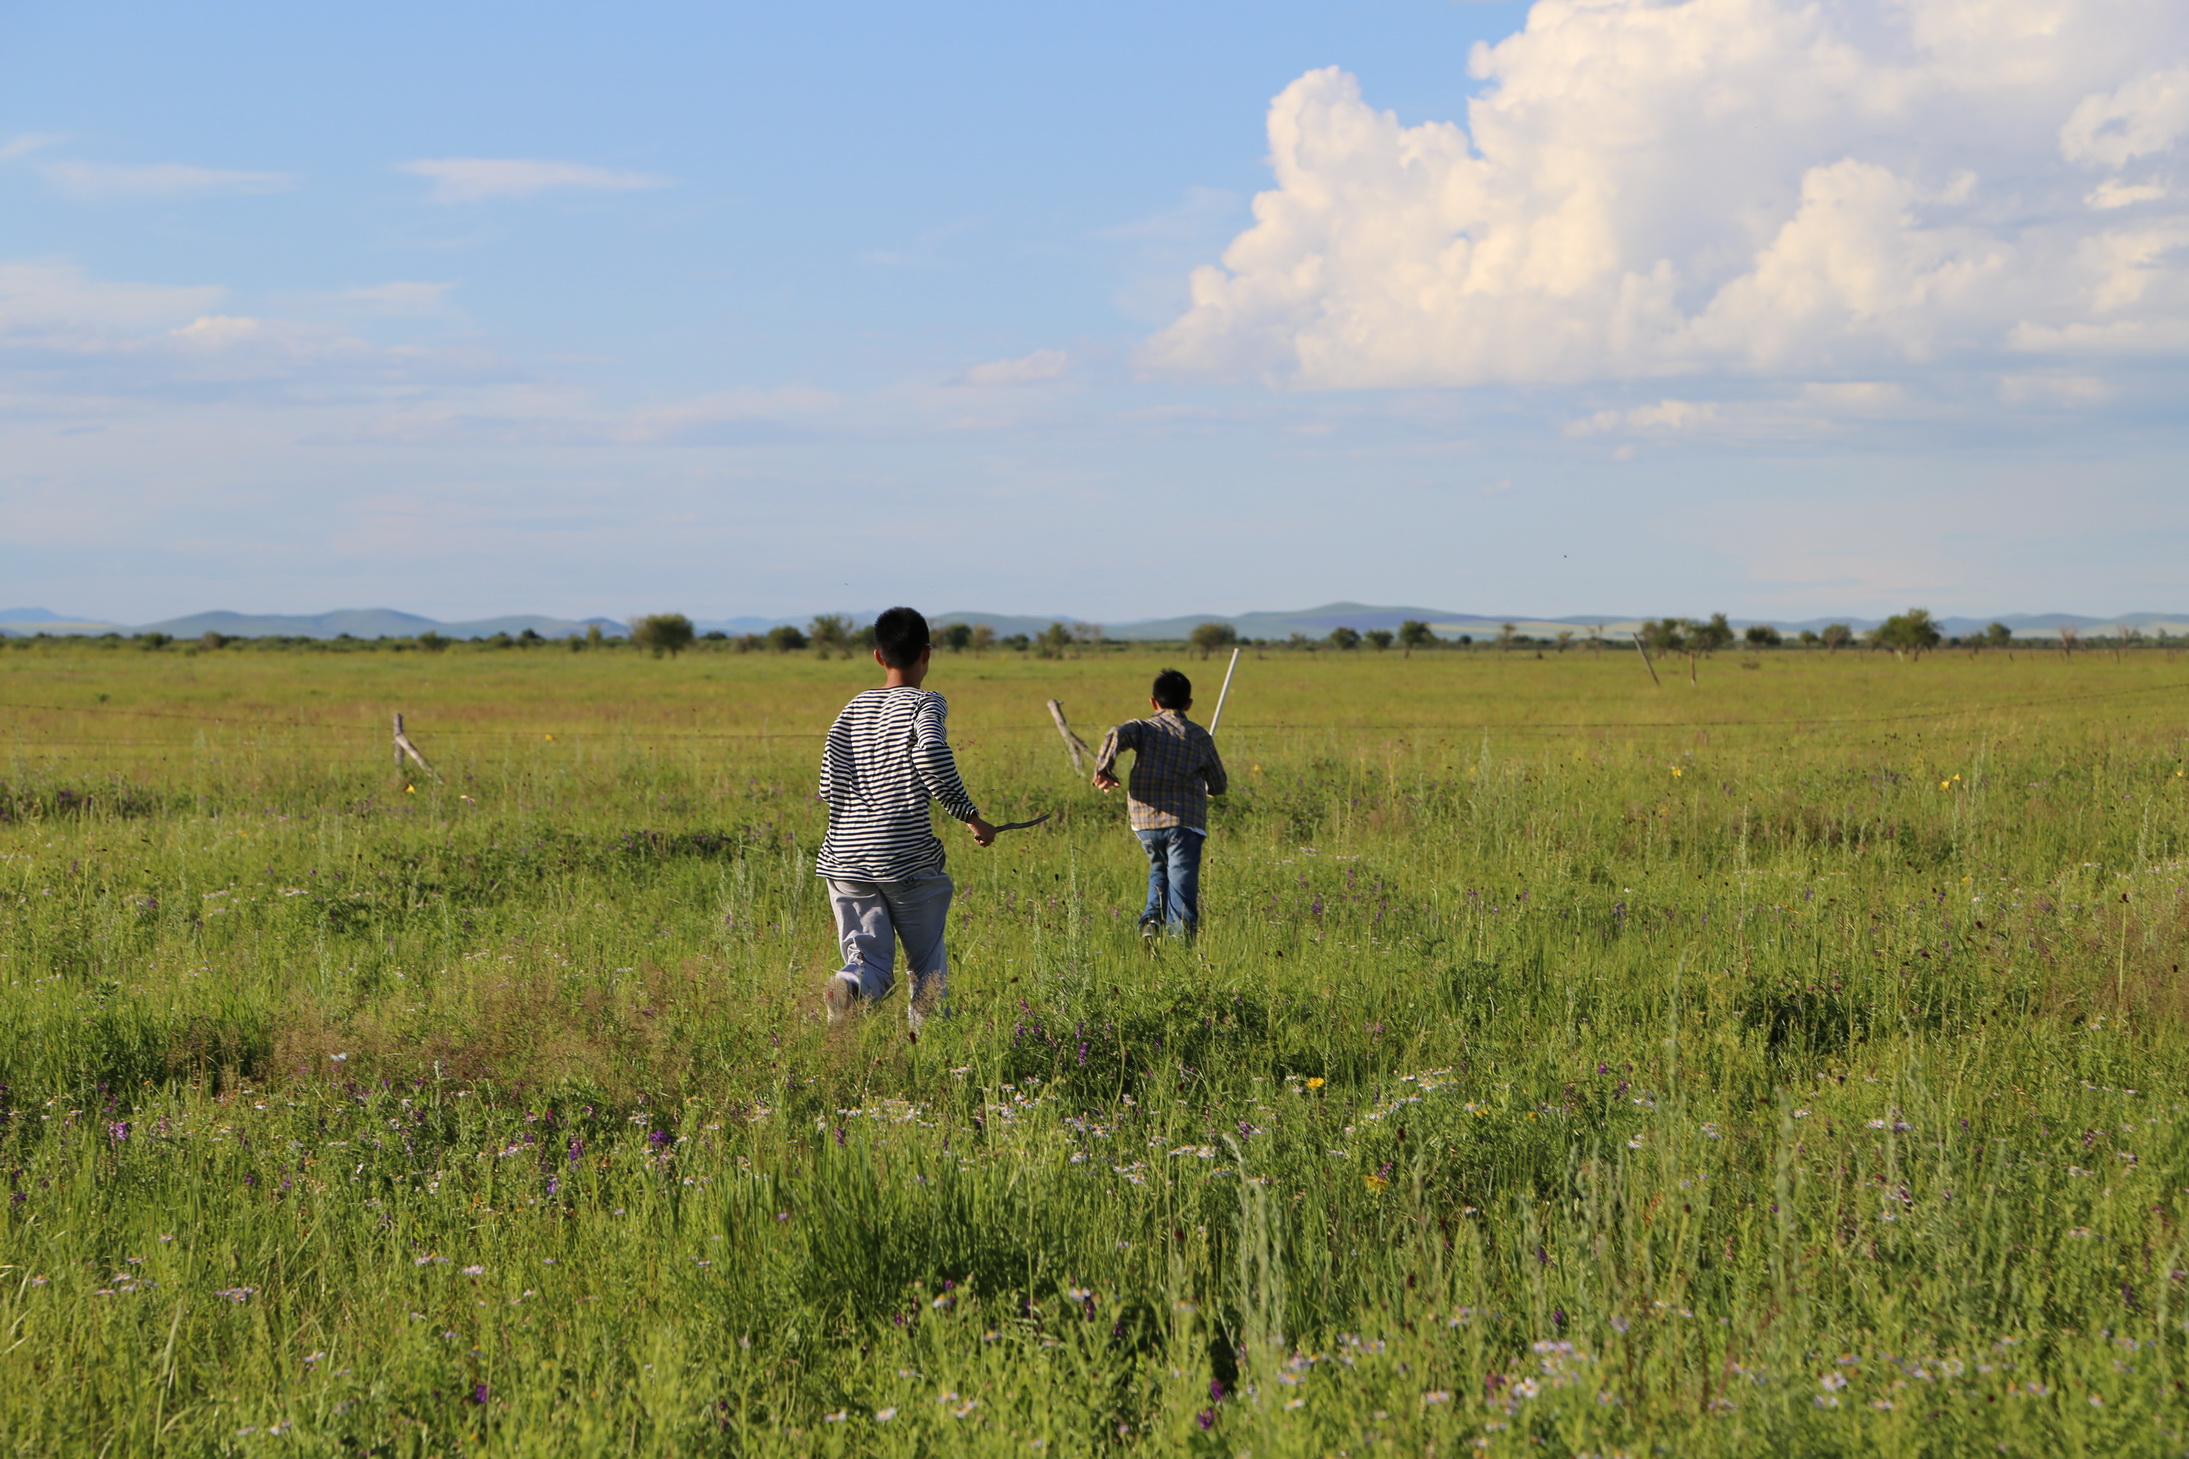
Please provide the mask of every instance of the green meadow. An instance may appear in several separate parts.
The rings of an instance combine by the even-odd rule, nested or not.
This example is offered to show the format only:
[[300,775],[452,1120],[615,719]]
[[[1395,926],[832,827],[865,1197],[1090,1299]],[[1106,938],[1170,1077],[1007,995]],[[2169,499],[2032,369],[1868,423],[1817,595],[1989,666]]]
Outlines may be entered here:
[[[1049,662],[1006,651],[937,657],[965,779],[991,819],[1054,818],[982,852],[951,824],[953,1013],[910,1036],[899,1000],[832,1031],[816,997],[837,953],[813,858],[825,821],[811,794],[822,733],[872,663],[701,650],[659,661],[629,650],[286,651],[37,644],[0,648],[0,1441],[17,1455],[874,1454],[1550,1455],[2175,1454],[2186,1452],[2189,925],[2189,667],[2169,652],[1723,653],[1653,684],[1632,651],[1245,651],[1219,738],[1235,789],[1213,816],[1200,940],[1143,947],[1133,928],[1146,873],[1121,805],[1076,779],[1042,702],[1055,697],[1091,743],[1178,660],[1211,708],[1223,664],[1116,647]],[[389,717],[398,710],[438,777],[394,768]]]

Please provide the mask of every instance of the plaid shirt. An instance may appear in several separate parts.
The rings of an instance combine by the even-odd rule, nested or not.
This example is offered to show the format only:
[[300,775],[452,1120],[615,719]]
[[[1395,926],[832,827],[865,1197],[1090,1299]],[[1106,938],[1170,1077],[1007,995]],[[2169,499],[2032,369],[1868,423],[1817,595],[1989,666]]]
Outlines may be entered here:
[[1179,827],[1206,832],[1207,795],[1225,793],[1229,786],[1226,772],[1209,733],[1174,710],[1164,710],[1149,718],[1127,722],[1107,732],[1096,763],[1096,773],[1113,775],[1117,754],[1128,748],[1137,753],[1127,786],[1130,823],[1135,831]]

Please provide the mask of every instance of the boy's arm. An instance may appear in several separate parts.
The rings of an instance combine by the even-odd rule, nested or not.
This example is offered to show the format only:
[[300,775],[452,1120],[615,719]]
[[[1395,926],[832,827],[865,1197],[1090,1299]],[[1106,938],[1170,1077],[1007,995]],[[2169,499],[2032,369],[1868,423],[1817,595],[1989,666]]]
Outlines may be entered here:
[[1115,773],[1115,764],[1118,754],[1125,749],[1133,749],[1137,754],[1139,722],[1135,721],[1113,727],[1106,735],[1097,757],[1092,783],[1106,793],[1116,788],[1120,783]]
[[1228,775],[1212,738],[1208,743],[1202,770],[1208,795],[1219,796],[1228,792]]
[[842,722],[840,717],[833,725],[825,742],[815,798],[825,803],[832,803],[833,775],[833,764],[839,748]]
[[941,804],[946,813],[970,826],[978,845],[986,846],[994,840],[996,830],[983,819],[962,782],[947,738],[944,702],[939,695],[931,695],[915,715],[913,756],[916,770],[931,796]]

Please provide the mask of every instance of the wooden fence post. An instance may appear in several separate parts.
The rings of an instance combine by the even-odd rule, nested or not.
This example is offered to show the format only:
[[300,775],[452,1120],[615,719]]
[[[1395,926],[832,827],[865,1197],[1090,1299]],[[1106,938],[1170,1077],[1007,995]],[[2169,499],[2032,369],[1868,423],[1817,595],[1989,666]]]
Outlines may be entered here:
[[1046,700],[1046,706],[1064,742],[1076,775],[1083,777],[1087,774],[1083,761],[1083,755],[1088,753],[1088,746],[1072,730],[1067,722],[1061,702],[1054,699]]
[[437,782],[443,778],[433,769],[405,731],[403,713],[395,712],[393,718],[393,739],[396,767],[401,773],[406,758],[416,764],[418,768]]

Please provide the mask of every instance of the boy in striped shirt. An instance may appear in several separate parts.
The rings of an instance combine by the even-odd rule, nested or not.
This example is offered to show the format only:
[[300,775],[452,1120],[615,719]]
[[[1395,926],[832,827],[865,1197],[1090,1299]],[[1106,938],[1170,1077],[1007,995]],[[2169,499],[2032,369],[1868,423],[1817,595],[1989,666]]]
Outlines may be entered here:
[[944,1004],[948,971],[943,937],[954,886],[944,869],[945,851],[930,822],[930,800],[967,826],[979,847],[992,845],[997,830],[982,818],[959,777],[946,734],[946,700],[921,687],[931,663],[929,628],[923,615],[905,606],[885,611],[874,624],[875,660],[885,670],[885,685],[858,694],[838,716],[827,736],[817,796],[828,805],[828,829],[815,869],[827,883],[845,962],[823,993],[829,1023],[844,1022],[861,1002],[883,999],[892,988],[895,942],[903,942],[911,985],[906,1013],[914,1031]]
[[1209,732],[1185,717],[1193,702],[1191,681],[1179,671],[1167,669],[1155,678],[1150,697],[1151,717],[1115,726],[1103,740],[1092,783],[1105,794],[1119,787],[1115,760],[1124,749],[1135,751],[1127,798],[1131,825],[1150,859],[1147,902],[1139,920],[1142,935],[1153,938],[1161,928],[1190,938],[1199,923],[1198,883],[1203,846],[1207,833],[1207,798],[1227,793],[1228,778]]

